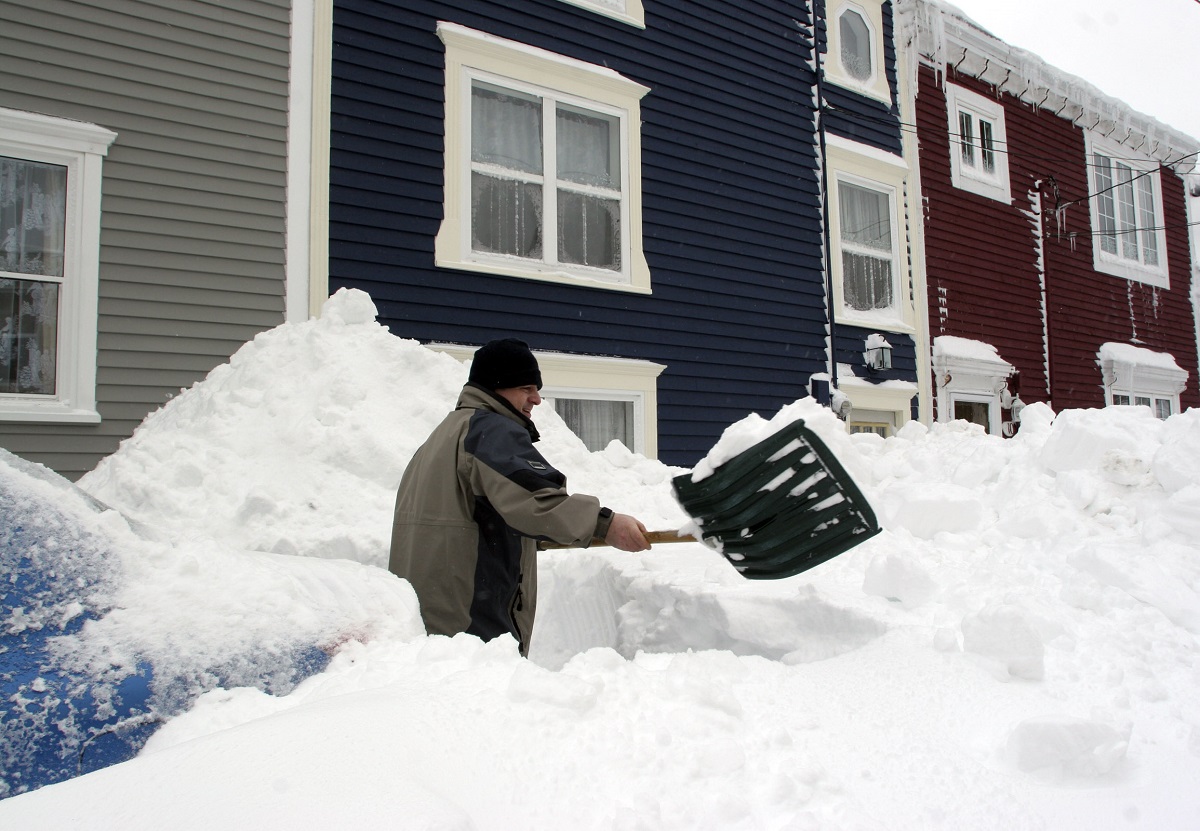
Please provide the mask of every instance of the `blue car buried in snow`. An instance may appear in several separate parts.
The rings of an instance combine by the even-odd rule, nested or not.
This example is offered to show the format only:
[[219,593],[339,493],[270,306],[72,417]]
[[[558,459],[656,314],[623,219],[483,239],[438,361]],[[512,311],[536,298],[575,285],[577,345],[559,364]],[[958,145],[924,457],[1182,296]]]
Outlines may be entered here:
[[[184,709],[201,691],[191,689],[181,698],[172,678],[155,678],[154,668],[144,660],[126,656],[109,661],[83,660],[68,647],[85,626],[109,614],[123,575],[120,554],[104,535],[88,528],[80,514],[109,510],[55,473],[0,450],[0,800],[133,758],[164,719]],[[290,683],[323,669],[329,657],[314,646],[298,649],[291,661]],[[170,695],[155,695],[164,688],[172,691]],[[220,686],[219,669],[212,676]]]

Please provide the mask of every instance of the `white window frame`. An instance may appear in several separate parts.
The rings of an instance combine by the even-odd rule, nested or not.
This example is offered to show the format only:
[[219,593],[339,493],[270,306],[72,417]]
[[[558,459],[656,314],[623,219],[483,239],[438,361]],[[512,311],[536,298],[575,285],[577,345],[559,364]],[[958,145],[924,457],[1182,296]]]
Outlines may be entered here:
[[[645,294],[650,293],[650,273],[642,247],[642,199],[641,195],[640,100],[650,89],[613,71],[451,23],[439,22],[437,31],[446,48],[445,111],[444,217],[435,241],[435,263],[441,267]],[[475,80],[550,97],[621,118],[622,209],[621,224],[621,268],[620,272],[567,264],[554,264],[472,250],[471,239],[471,85]]]
[[[1170,285],[1168,267],[1160,165],[1158,161],[1142,157],[1135,157],[1135,152],[1119,144],[1106,140],[1097,134],[1088,132],[1085,140],[1094,263],[1096,271],[1129,280],[1169,289]],[[1143,205],[1143,194],[1136,181],[1133,186],[1134,202],[1134,228],[1143,228],[1143,209],[1153,210],[1153,229],[1158,259],[1157,265],[1149,265],[1142,261],[1143,246],[1140,232],[1137,236],[1138,261],[1121,255],[1123,233],[1118,226],[1116,234],[1118,253],[1103,251],[1101,227],[1101,187],[1098,183],[1098,169],[1095,158],[1099,153],[1112,161],[1129,167],[1134,178],[1144,173],[1152,184],[1153,195],[1149,205]],[[1114,204],[1113,208],[1120,226],[1121,221],[1119,205]]]
[[[907,249],[905,213],[903,203],[908,171],[902,159],[874,148],[831,135],[827,137],[826,162],[829,166],[829,211],[831,260],[837,322],[878,330],[911,334],[916,331],[916,311],[910,290],[911,282],[908,259],[901,254]],[[888,310],[863,311],[849,308],[844,301],[839,185],[841,181],[887,194],[891,211],[892,239],[893,307]]]
[[[657,407],[657,379],[666,366],[645,360],[602,356],[583,356],[564,353],[535,351],[543,381],[542,395],[546,398],[554,397],[629,401],[634,404],[634,447],[629,449],[648,458],[657,458],[658,450]],[[469,364],[474,354],[475,347],[435,342],[428,347]]]
[[[946,89],[952,183],[955,187],[1008,204],[1012,203],[1003,105],[999,102],[950,83]],[[977,126],[981,120],[990,124],[993,132],[992,136],[994,167],[990,173],[982,165],[982,149],[980,131],[976,130],[972,142],[977,163],[971,164],[963,160],[960,114],[968,114]]]
[[642,0],[562,0],[562,1],[612,18],[639,28],[645,29],[644,10]]
[[[859,3],[852,0],[827,0],[826,9],[827,53],[822,64],[827,80],[885,103],[891,103],[891,91],[887,81],[884,49],[882,0],[863,0]],[[868,79],[860,80],[851,75],[843,64],[841,58],[841,16],[846,12],[856,12],[867,25],[871,45],[872,73]]]
[[[117,133],[93,124],[15,110],[0,108],[0,155],[67,167],[66,219],[64,245],[64,274],[60,286],[55,395],[0,394],[0,421],[60,423],[98,423],[101,419],[96,407],[96,376],[102,163]],[[22,279],[57,282],[57,278],[18,274]]]
[[1097,354],[1097,361],[1101,370],[1106,406],[1121,406],[1117,398],[1124,395],[1130,405],[1148,406],[1158,416],[1157,401],[1168,401],[1173,415],[1181,411],[1180,395],[1186,387],[1189,374],[1174,361],[1173,356],[1125,344],[1107,343],[1102,345]]

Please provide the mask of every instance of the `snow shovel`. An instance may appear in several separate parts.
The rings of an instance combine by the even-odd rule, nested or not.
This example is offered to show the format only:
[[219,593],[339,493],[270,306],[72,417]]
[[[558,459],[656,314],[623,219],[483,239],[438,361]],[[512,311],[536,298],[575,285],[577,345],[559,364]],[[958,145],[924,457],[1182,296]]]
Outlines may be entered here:
[[[689,473],[673,478],[673,490],[682,507],[697,521],[703,542],[721,553],[747,579],[776,579],[792,576],[827,561],[880,532],[873,510],[855,483],[822,441],[798,419],[717,467],[712,474],[696,482]],[[671,531],[656,531],[647,536],[651,542],[696,541],[694,537]]]

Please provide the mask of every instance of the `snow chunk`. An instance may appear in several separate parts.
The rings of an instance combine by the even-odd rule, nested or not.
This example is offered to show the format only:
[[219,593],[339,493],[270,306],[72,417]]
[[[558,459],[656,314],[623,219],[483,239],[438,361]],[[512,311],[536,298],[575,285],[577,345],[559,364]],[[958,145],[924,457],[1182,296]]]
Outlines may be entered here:
[[1044,676],[1044,643],[1028,616],[1019,608],[1005,604],[997,604],[965,617],[962,623],[964,651],[974,653],[997,661],[1008,676],[1032,680],[1041,680]]
[[1125,756],[1129,741],[1129,731],[1120,731],[1106,724],[1088,720],[1064,716],[1047,716],[1025,720],[1014,729],[1008,739],[1006,751],[1010,760],[1018,769],[1057,780],[1066,777],[1091,779],[1109,773]]
[[369,295],[361,290],[342,288],[327,300],[322,307],[321,319],[335,325],[344,325],[367,324],[375,321],[378,314],[377,308]]

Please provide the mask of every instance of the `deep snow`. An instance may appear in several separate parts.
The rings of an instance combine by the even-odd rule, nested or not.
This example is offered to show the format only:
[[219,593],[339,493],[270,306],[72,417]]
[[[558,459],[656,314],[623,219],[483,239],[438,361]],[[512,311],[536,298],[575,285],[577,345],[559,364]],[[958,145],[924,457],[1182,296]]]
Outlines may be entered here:
[[[107,828],[706,829],[1192,829],[1200,814],[1200,414],[1192,410],[1161,423],[1140,407],[1052,413],[1043,405],[1028,406],[1017,438],[1003,441],[964,423],[904,427],[896,437],[847,436],[836,418],[807,399],[731,426],[700,469],[799,416],[823,437],[872,501],[886,530],[855,549],[796,578],[745,582],[721,556],[693,542],[658,546],[643,556],[598,549],[547,553],[531,660],[521,659],[512,640],[425,637],[411,589],[384,570],[394,488],[411,453],[452,405],[467,373],[463,363],[387,333],[362,292],[341,291],[319,319],[272,329],[146,420],[134,436],[79,484],[115,510],[98,512],[69,487],[55,491],[57,506],[119,553],[119,577],[104,584],[106,614],[60,642],[72,660],[149,661],[191,708],[166,722],[137,759],[0,801],[0,828]],[[687,520],[670,495],[672,469],[614,446],[592,455],[551,410],[538,408],[543,452],[568,473],[571,485],[658,528],[680,528]],[[292,687],[290,656],[305,643],[334,655],[327,669]],[[46,484],[0,464],[5,476],[45,492]],[[21,625],[59,626],[48,610],[35,622],[27,609]]]

